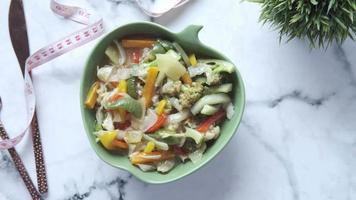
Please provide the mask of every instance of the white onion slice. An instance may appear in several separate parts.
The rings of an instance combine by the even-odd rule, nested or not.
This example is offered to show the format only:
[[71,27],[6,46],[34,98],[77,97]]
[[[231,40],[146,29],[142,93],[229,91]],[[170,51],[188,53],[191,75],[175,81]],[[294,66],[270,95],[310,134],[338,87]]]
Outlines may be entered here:
[[142,124],[142,130],[145,131],[146,131],[151,127],[157,122],[158,117],[154,110],[150,109],[148,111],[147,109],[147,114],[144,118]]

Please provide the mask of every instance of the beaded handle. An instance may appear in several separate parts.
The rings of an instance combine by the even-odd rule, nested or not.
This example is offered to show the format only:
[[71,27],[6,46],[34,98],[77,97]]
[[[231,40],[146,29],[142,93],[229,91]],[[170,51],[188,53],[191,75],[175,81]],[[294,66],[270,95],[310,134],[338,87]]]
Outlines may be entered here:
[[46,171],[43,154],[42,144],[41,139],[38,122],[36,113],[35,111],[34,117],[31,124],[32,137],[33,143],[34,152],[36,169],[37,178],[37,182],[38,188],[40,193],[43,194],[48,192],[48,187],[47,180]]
[[[15,149],[16,148],[11,148],[9,149],[8,150],[10,155],[17,169],[25,184],[25,185],[29,192],[33,200],[40,200],[41,198],[40,194],[39,193],[35,187],[23,163],[19,155]],[[6,132],[4,127],[1,121],[0,122],[0,137],[4,140],[9,139],[9,137]]]

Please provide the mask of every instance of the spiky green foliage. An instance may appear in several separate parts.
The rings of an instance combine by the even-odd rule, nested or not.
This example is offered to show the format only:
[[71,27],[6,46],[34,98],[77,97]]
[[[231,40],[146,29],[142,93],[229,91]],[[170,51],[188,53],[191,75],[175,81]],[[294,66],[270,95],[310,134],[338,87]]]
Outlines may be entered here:
[[253,2],[257,2],[262,4],[262,12],[259,19],[264,23],[271,23],[280,33],[280,39],[285,35],[288,41],[294,38],[308,39],[310,43],[311,47],[328,47],[334,40],[341,45],[347,37],[354,39],[356,32],[356,0],[249,0]]

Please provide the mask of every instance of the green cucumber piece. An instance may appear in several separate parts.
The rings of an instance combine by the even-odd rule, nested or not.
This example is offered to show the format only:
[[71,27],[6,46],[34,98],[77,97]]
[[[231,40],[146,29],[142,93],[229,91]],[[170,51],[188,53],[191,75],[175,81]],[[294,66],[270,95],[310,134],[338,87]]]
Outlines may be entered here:
[[113,103],[109,103],[105,105],[104,104],[105,109],[109,109],[111,110],[115,109],[122,108],[133,114],[133,116],[137,118],[141,118],[143,113],[143,110],[142,105],[139,101],[134,99],[128,95],[125,95],[124,97],[120,99]]
[[195,115],[199,113],[203,108],[204,106],[208,104],[209,105],[220,104],[227,103],[231,102],[231,101],[230,97],[226,94],[222,93],[217,93],[219,94],[214,94],[206,95],[201,98],[195,103],[191,109],[192,114]]
[[134,77],[132,77],[128,79],[127,82],[127,92],[132,98],[137,99],[138,97],[137,89],[137,85],[136,78]]
[[235,71],[235,66],[231,63],[227,61],[215,59],[200,59],[199,58],[198,63],[202,63],[210,65],[214,73],[220,73],[222,72],[231,73]]
[[216,107],[209,105],[204,105],[204,106],[200,113],[206,115],[212,115],[218,111],[219,109]]
[[207,89],[207,93],[211,94],[214,93],[228,93],[232,91],[232,84],[230,83],[225,83],[227,84],[223,84],[219,86],[212,87]]

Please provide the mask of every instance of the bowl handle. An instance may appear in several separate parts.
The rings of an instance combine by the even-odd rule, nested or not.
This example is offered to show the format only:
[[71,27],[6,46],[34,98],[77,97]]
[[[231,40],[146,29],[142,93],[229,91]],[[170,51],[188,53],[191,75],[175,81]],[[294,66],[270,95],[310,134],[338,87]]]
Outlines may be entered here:
[[190,25],[185,28],[185,29],[178,33],[179,38],[182,40],[192,43],[196,43],[198,40],[199,44],[200,42],[198,35],[200,31],[203,27],[202,25]]

